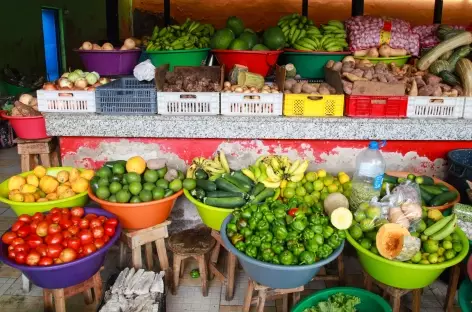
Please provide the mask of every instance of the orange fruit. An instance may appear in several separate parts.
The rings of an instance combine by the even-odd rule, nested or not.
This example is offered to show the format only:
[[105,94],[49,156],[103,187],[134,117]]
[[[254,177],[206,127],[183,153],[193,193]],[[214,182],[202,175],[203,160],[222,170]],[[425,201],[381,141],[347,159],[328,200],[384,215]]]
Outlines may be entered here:
[[128,173],[130,172],[134,172],[140,175],[145,171],[146,167],[146,162],[143,158],[139,156],[136,156],[129,159],[128,160],[126,164],[126,169]]

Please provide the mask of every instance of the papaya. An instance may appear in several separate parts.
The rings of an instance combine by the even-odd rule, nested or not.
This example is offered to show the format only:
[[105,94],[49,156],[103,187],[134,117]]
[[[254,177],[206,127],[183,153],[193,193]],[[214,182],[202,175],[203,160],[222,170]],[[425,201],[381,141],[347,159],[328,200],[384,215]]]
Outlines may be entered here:
[[410,235],[408,230],[400,225],[395,223],[388,223],[381,226],[376,236],[376,246],[380,255],[390,260],[405,261],[410,259],[420,250],[421,242],[419,238]]

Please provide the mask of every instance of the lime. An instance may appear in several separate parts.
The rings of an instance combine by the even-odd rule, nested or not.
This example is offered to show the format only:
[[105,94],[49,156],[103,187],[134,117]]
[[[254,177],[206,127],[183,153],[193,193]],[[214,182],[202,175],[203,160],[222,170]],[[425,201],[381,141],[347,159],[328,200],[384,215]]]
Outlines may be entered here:
[[303,201],[308,205],[311,206],[311,204],[313,204],[315,200],[314,199],[311,195],[306,195],[303,197]]
[[445,252],[445,248],[441,247],[439,247],[437,253],[439,256],[443,256]]
[[159,176],[157,171],[155,170],[149,169],[147,170],[146,170],[143,177],[144,177],[144,181],[152,183],[154,183],[158,180]]
[[429,263],[434,264],[438,262],[438,255],[435,253],[431,253],[428,257],[428,259]]
[[347,190],[351,190],[352,188],[352,182],[350,181],[347,182],[342,184],[344,189]]
[[295,189],[287,186],[283,191],[283,197],[289,199],[294,197],[295,193]]
[[131,173],[127,173],[126,178],[126,179],[129,185],[130,184],[133,182],[141,182],[141,176],[138,174],[134,172],[129,172]]
[[447,236],[442,240],[445,241],[452,241],[452,237],[449,235]]
[[124,189],[118,191],[115,195],[118,203],[128,203],[130,199],[131,195],[129,191]]
[[129,190],[129,185],[127,184],[125,185],[123,185],[122,189],[125,190]]
[[376,246],[372,246],[370,249],[371,252],[377,255],[379,255],[378,248],[377,250]]
[[329,185],[333,184],[334,180],[332,177],[327,177],[329,176],[325,177],[323,182],[325,186],[329,186]]
[[376,241],[376,237],[377,233],[376,231],[372,231],[364,233],[365,237],[371,240],[372,241]]
[[169,184],[169,187],[173,192],[177,192],[181,190],[182,188],[182,180],[181,180],[177,178],[177,179],[172,180]]
[[362,210],[366,210],[370,207],[368,202],[363,202],[359,205],[359,209]]
[[188,178],[183,181],[183,188],[190,191],[196,188],[196,180],[194,179]]
[[417,232],[411,232],[410,234],[411,236],[419,238],[420,236],[421,235]]
[[160,178],[164,178],[165,174],[167,173],[168,169],[165,165],[164,167],[157,170],[159,180]]
[[133,195],[137,195],[141,192],[142,188],[142,184],[139,182],[131,182],[129,186],[129,190]]
[[174,192],[170,189],[166,189],[165,192],[164,197],[168,197],[174,194]]
[[152,197],[152,192],[149,190],[144,189],[139,193],[139,197],[142,202],[146,202],[151,201],[153,196]]
[[438,259],[438,263],[441,263],[445,261],[445,257],[443,256],[439,256]]
[[185,178],[185,176],[181,170],[177,170],[177,174],[178,174],[177,178],[181,180],[184,180]]
[[422,242],[426,242],[428,240],[428,236],[426,235],[421,235],[420,238]]
[[366,218],[366,214],[362,211],[360,210],[358,210],[354,213],[354,217],[355,221],[360,222]]
[[418,233],[422,233],[426,228],[426,222],[425,224],[424,220],[421,220],[417,225],[416,230]]
[[127,185],[128,183],[126,175],[127,174],[123,175],[123,178],[121,182],[122,185]]
[[372,246],[372,242],[371,240],[367,238],[363,238],[360,243],[361,246],[366,249],[370,249]]
[[460,242],[454,242],[452,248],[453,246],[453,250],[457,253],[461,252],[462,250],[462,243]]
[[297,187],[295,191],[297,196],[303,197],[304,196],[305,196],[307,192],[306,191],[303,187]]
[[148,182],[147,182],[143,184],[143,189],[146,190],[152,191],[152,189],[154,189],[156,187],[155,184]]
[[286,188],[289,188],[296,189],[297,185],[297,183],[290,181],[289,181],[286,186]]
[[302,185],[306,183],[308,181],[304,178],[302,178],[302,180],[300,182]]
[[125,167],[124,165],[120,163],[116,163],[115,165],[114,163],[112,170],[113,174],[124,174],[125,172]]
[[450,250],[446,250],[446,253],[445,251],[444,256],[446,260],[450,260],[454,258],[456,256],[456,252],[452,249],[448,249]]
[[109,185],[109,189],[111,194],[115,194],[122,189],[122,185],[118,182],[113,182]]
[[366,211],[366,217],[367,217],[374,220],[380,218],[381,214],[381,210],[380,207],[370,206]]
[[314,191],[314,187],[312,182],[307,182],[305,183],[304,183],[303,187],[305,188],[306,192],[310,194]]
[[113,174],[109,179],[110,184],[112,182],[121,182],[123,178],[123,175],[117,174]]
[[[430,253],[435,253],[438,251],[439,247],[439,242],[435,240],[429,239],[427,241],[423,242],[422,247],[425,252]],[[431,260],[430,262],[432,262]]]
[[414,263],[417,263],[421,261],[422,257],[421,252],[417,252],[410,260]]
[[360,239],[363,235],[363,232],[360,226],[358,225],[352,225],[349,230],[349,234],[356,240]]
[[451,241],[445,241],[445,239],[442,243],[442,247],[447,250],[450,249],[454,248],[453,247],[453,245]]
[[338,191],[338,186],[336,184],[332,184],[328,186],[328,193],[334,193]]
[[110,168],[105,166],[101,168],[96,172],[96,175],[102,178],[106,178],[107,180],[111,175],[112,177],[112,172]]
[[460,242],[460,238],[458,234],[457,233],[453,233],[449,236],[451,236],[452,242]]
[[429,255],[429,253],[422,253],[422,259],[427,259]]
[[317,193],[315,192],[310,195],[313,199],[313,203],[314,201],[315,203],[319,201],[320,197],[320,193]]
[[365,232],[373,230],[375,226],[375,224],[372,219],[367,218],[359,222],[359,224],[362,230]]
[[108,186],[109,184],[109,180],[106,178],[100,178],[97,183],[100,186]]
[[166,180],[162,178],[160,179],[156,182],[156,186],[163,188],[163,189],[167,189],[169,185],[169,182]]
[[324,187],[324,185],[322,181],[321,180],[317,180],[313,182],[314,190],[317,191],[321,191]]
[[110,202],[116,203],[117,201],[116,196],[115,195],[111,195],[107,200]]
[[164,198],[165,191],[166,190],[160,187],[155,187],[152,191],[152,196],[154,200],[159,200],[163,198]]
[[140,196],[133,196],[130,200],[129,202],[132,203],[141,203],[141,201],[139,197]]
[[110,196],[110,192],[107,186],[101,186],[97,188],[96,192],[96,196],[100,199],[105,200]]
[[423,259],[418,263],[420,264],[424,264],[427,265],[431,263],[426,259]]
[[317,178],[317,174],[314,172],[308,172],[307,174],[306,172],[305,179],[310,182],[314,182]]

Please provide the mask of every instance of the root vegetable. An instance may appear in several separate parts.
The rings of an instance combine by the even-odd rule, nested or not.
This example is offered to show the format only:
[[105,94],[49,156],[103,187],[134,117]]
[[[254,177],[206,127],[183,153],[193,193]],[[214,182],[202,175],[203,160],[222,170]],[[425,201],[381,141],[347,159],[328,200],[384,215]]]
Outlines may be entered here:
[[101,46],[97,44],[93,44],[92,47],[93,50],[102,50],[102,47]]
[[407,55],[407,51],[404,49],[394,49],[389,46],[390,45],[384,44],[379,48],[378,52],[380,56],[385,57],[403,56]]
[[58,84],[60,88],[66,88],[70,89],[74,86],[73,82],[66,78],[61,78],[58,80]]
[[301,92],[309,94],[313,93],[318,91],[316,87],[313,86],[308,83],[304,83],[302,87]]
[[223,88],[231,88],[231,83],[229,81],[225,81],[223,86],[225,87]]
[[336,61],[330,60],[326,63],[325,67],[326,65],[326,68],[332,68],[334,66],[335,62]]
[[438,84],[435,88],[435,89],[432,95],[435,96],[442,96],[442,90],[440,86]]
[[409,220],[408,219],[404,214],[401,209],[401,208],[396,207],[394,208],[390,208],[389,211],[389,218],[388,218],[391,223],[395,223],[400,225],[407,229],[409,228],[410,224]]
[[122,50],[130,50],[125,46],[124,45],[119,49]]
[[99,83],[103,85],[109,83],[111,80],[110,79],[105,77],[101,77],[99,80]]
[[335,71],[341,71],[342,67],[343,67],[343,63],[341,62],[337,62],[333,65],[332,69]]
[[367,56],[367,54],[369,50],[358,50],[354,52],[353,55],[353,56],[364,57],[362,56]]
[[345,93],[349,95],[352,93],[353,83],[345,80],[343,78],[342,82],[344,94]]
[[168,170],[164,177],[167,181],[171,181],[177,178],[178,177],[178,173],[177,170],[173,169],[169,169],[171,170]]
[[244,90],[240,87],[236,87],[234,90],[234,92],[238,93],[242,93],[243,91]]
[[295,94],[300,94],[302,90],[302,86],[304,86],[300,83],[295,83],[291,89],[291,91]]
[[86,82],[85,78],[80,78],[75,81],[74,86],[79,89],[85,89],[88,85],[87,80]]
[[360,60],[358,64],[359,66],[372,67],[374,66],[374,64],[368,60]]
[[412,79],[411,88],[410,86],[409,96],[418,96],[418,89],[417,84],[415,79]]
[[360,77],[350,73],[343,73],[342,76],[345,77],[352,82],[357,81],[367,81],[367,79],[365,78]]
[[20,102],[26,105],[30,105],[31,101],[33,100],[33,96],[29,94],[25,93],[26,94],[22,94],[19,99]]
[[418,96],[431,96],[434,92],[436,88],[435,87],[435,86],[430,85],[426,85],[423,87],[419,88]]
[[297,83],[295,79],[287,79],[284,84],[284,89],[287,90],[291,90],[294,85],[295,84]]
[[293,93],[289,90],[285,90],[284,93],[287,94],[291,94]]
[[270,92],[275,94],[276,93],[281,93],[277,90],[273,90]]
[[413,221],[421,219],[422,215],[422,210],[421,206],[415,203],[403,203],[400,208],[405,216],[411,221]]
[[343,58],[342,63],[351,63],[349,62],[355,63],[355,60],[353,56],[347,56]]
[[434,85],[434,86],[440,83],[442,79],[440,77],[430,74],[429,74],[425,77],[426,81],[426,84],[429,85]]
[[87,41],[85,43],[84,41],[81,47],[83,50],[92,50],[93,46],[91,42]]
[[319,90],[317,91],[322,95],[329,95],[330,93],[329,89],[324,86],[320,86]]
[[136,47],[136,43],[135,42],[132,38],[129,38],[124,41],[124,45],[128,50],[133,49]]
[[114,48],[112,44],[107,42],[108,43],[103,44],[102,47],[103,50],[114,50]]
[[48,82],[49,83],[45,83],[43,86],[43,90],[49,90],[47,91],[57,90],[56,86],[52,83]]
[[372,48],[368,50],[366,56],[369,57],[374,58],[379,57],[379,52],[377,48]]

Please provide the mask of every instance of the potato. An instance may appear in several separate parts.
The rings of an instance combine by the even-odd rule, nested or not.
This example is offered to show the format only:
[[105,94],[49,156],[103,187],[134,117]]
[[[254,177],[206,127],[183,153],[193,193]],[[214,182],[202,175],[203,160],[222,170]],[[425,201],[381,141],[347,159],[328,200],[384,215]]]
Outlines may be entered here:
[[313,86],[308,83],[304,83],[306,84],[303,84],[301,92],[304,93],[311,94],[318,91],[316,87]]
[[300,94],[302,90],[302,85],[303,87],[302,83],[295,83],[291,89],[292,93],[296,94]]
[[294,79],[287,79],[284,84],[285,91],[286,90],[291,90],[293,86],[296,82],[296,80]]

